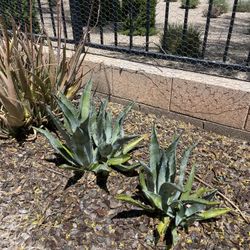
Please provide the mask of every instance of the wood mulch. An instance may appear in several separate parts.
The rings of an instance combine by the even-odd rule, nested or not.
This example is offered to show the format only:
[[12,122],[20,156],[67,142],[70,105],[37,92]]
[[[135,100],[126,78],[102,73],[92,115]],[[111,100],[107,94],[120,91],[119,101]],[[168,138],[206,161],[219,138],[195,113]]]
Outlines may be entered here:
[[[114,199],[115,194],[124,193],[133,193],[138,183],[137,177],[126,177],[114,171],[109,177],[107,185],[109,193],[99,188],[93,174],[87,173],[76,185],[64,190],[64,186],[72,173],[60,170],[53,162],[54,152],[45,138],[39,135],[36,140],[19,142],[9,139],[0,141],[0,249],[97,249],[164,249],[162,244],[157,247],[154,246],[154,219],[147,216],[129,205],[119,202]],[[184,148],[198,141],[199,143],[192,155],[191,163],[195,162],[198,166],[197,175],[206,183],[216,188],[240,209],[246,219],[249,219],[249,193],[250,146],[249,142],[234,139],[208,132],[189,124],[135,111],[131,111],[125,125],[127,132],[139,134],[146,133],[150,134],[152,124],[156,124],[161,145],[166,147],[175,133],[183,133],[178,153],[183,152]],[[175,249],[249,249],[249,237],[250,227],[235,208],[231,212],[218,219],[192,225],[187,232],[179,230],[180,240]],[[134,158],[148,160],[148,141],[145,141],[142,147],[134,154]],[[122,109],[121,105],[111,103],[110,108],[115,113]],[[222,201],[222,206],[233,207],[220,196],[216,197]],[[195,185],[204,185],[197,180]]]

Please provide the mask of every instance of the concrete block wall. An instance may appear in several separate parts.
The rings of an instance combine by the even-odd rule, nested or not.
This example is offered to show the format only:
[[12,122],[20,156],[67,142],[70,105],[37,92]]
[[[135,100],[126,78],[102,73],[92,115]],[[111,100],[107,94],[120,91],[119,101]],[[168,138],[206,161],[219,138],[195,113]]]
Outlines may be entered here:
[[97,92],[111,96],[111,100],[124,103],[130,100],[135,101],[141,110],[163,114],[172,119],[180,119],[192,123],[205,129],[210,130],[227,135],[236,137],[250,141],[250,82],[228,79],[214,76],[171,69],[138,63],[98,56],[88,55],[83,66],[83,71],[88,72],[85,76],[86,80],[91,77],[95,84]]

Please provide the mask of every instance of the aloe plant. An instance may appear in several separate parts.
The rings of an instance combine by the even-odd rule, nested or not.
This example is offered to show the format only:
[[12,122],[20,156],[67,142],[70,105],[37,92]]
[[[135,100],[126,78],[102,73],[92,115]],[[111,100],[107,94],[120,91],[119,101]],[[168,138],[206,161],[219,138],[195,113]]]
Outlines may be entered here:
[[122,171],[128,171],[136,168],[140,164],[130,164],[131,155],[129,154],[145,136],[125,136],[123,130],[123,124],[125,117],[131,108],[131,104],[126,107],[113,122],[112,115],[107,110],[107,101],[101,103],[98,113],[91,101],[91,95],[92,81],[89,81],[86,85],[77,108],[73,104],[73,103],[62,94],[57,98],[57,102],[63,114],[63,123],[52,112],[48,106],[48,112],[50,115],[62,138],[62,140],[55,137],[47,130],[37,128],[38,131],[45,135],[54,149],[66,160],[67,164],[61,165],[62,168],[77,171],[77,172],[92,171],[96,173],[110,172],[112,168]]
[[180,137],[176,137],[171,144],[166,150],[160,149],[155,129],[153,128],[150,147],[150,162],[149,166],[142,164],[143,168],[140,172],[139,177],[141,190],[144,198],[144,203],[128,195],[122,194],[116,196],[117,199],[128,202],[145,210],[156,214],[160,221],[157,227],[158,237],[163,240],[167,231],[170,230],[172,234],[172,243],[176,244],[178,239],[177,232],[177,228],[180,226],[186,228],[195,221],[210,219],[226,213],[231,210],[227,208],[212,208],[221,203],[213,200],[216,190],[212,190],[202,187],[192,192],[192,188],[195,174],[195,166],[193,166],[185,184],[186,169],[191,152],[194,146],[191,147],[186,150],[181,160],[179,168],[177,170],[176,150]]
[[82,75],[80,71],[84,57],[82,54],[83,44],[79,46],[70,58],[66,58],[66,47],[54,51],[51,41],[47,38],[32,39],[28,34],[21,32],[19,28],[13,23],[12,34],[7,31],[4,21],[0,15],[0,28],[2,35],[0,39],[0,136],[16,135],[19,129],[29,130],[31,125],[36,126],[44,125],[48,123],[48,118],[46,109],[46,105],[50,105],[52,110],[56,110],[57,104],[53,96],[61,93],[65,94],[71,100],[82,85]]

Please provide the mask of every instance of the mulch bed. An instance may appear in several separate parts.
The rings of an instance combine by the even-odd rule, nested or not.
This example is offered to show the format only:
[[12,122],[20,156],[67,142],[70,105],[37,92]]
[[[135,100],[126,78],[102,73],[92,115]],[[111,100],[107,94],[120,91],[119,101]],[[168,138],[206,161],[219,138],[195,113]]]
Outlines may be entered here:
[[[39,135],[35,141],[28,141],[18,142],[14,140],[0,140],[0,249],[133,249],[164,249],[164,244],[154,247],[154,219],[147,216],[138,209],[127,204],[116,201],[113,196],[120,193],[133,193],[138,185],[138,177],[127,177],[114,171],[109,177],[107,184],[109,193],[98,187],[94,174],[88,173],[76,184],[64,190],[64,187],[72,173],[58,169],[53,161],[55,157],[54,152],[45,138]],[[192,155],[191,163],[195,162],[198,166],[197,175],[206,183],[216,188],[234,203],[236,204],[245,216],[249,215],[249,186],[250,146],[248,142],[221,136],[181,122],[169,120],[163,117],[132,111],[125,123],[126,131],[139,134],[146,133],[150,134],[152,125],[156,124],[160,142],[163,147],[168,145],[175,133],[183,133],[178,152],[183,152],[184,148],[198,141],[199,143]],[[192,225],[187,232],[179,230],[180,240],[175,249],[249,249],[249,238],[250,226],[234,208],[230,213],[218,219]],[[142,147],[133,156],[147,161],[148,155],[148,141],[145,141]],[[116,114],[123,106],[116,104],[110,104],[111,110]],[[232,206],[218,195],[217,198],[222,200],[222,206]],[[195,185],[204,185],[197,180]]]

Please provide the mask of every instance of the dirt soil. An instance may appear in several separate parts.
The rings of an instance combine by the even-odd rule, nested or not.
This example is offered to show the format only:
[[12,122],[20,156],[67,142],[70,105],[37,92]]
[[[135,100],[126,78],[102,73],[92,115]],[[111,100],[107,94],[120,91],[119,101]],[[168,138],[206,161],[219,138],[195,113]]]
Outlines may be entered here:
[[[55,158],[54,153],[46,139],[39,135],[35,141],[16,142],[15,140],[0,140],[0,249],[89,249],[93,250],[102,249],[164,249],[162,245],[155,247],[153,238],[154,220],[129,205],[116,201],[113,195],[121,193],[134,193],[138,182],[137,177],[126,177],[116,172],[112,173],[108,179],[108,193],[101,189],[96,184],[95,175],[87,174],[75,185],[64,191],[64,186],[72,173],[60,170],[53,162]],[[183,152],[184,148],[199,140],[198,145],[194,151],[191,162],[196,162],[198,166],[197,175],[205,182],[215,187],[234,203],[235,203],[246,217],[250,214],[249,201],[249,188],[250,146],[249,142],[224,137],[178,121],[169,120],[163,117],[132,111],[126,122],[126,131],[139,134],[150,133],[152,123],[156,124],[162,147],[167,146],[175,133],[183,133],[178,153]],[[250,226],[234,208],[232,212],[216,220],[212,220],[204,223],[196,223],[191,226],[188,233],[180,229],[180,240],[175,249],[249,249]],[[148,141],[145,141],[143,146],[133,156],[147,161],[148,153]],[[115,114],[123,107],[117,104],[111,104],[110,106]],[[217,198],[222,200],[222,206],[232,206],[219,196]],[[195,185],[204,185],[196,181]]]

